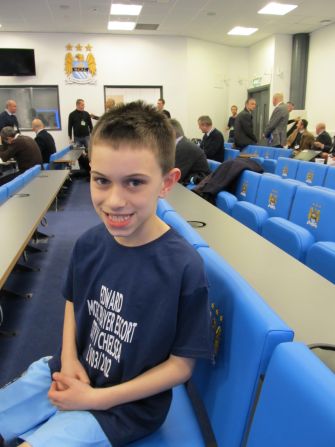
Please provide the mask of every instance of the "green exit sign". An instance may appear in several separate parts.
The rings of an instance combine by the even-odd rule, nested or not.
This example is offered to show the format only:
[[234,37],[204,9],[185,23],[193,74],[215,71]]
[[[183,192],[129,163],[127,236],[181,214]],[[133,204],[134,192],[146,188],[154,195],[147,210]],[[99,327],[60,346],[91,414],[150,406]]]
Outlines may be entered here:
[[254,88],[255,87],[259,87],[261,84],[262,78],[260,77],[256,78],[254,78],[252,82]]

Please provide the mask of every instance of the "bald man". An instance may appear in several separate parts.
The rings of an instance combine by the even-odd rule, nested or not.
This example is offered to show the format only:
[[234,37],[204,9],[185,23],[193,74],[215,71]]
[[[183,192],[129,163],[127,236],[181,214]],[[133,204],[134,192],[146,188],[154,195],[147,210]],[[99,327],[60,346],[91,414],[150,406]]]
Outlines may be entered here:
[[15,101],[11,99],[9,99],[6,103],[6,108],[0,115],[0,131],[5,127],[9,126],[13,128],[18,132],[20,132],[18,121],[16,115],[15,116],[17,106]]
[[317,136],[315,141],[314,143],[314,147],[321,150],[325,153],[329,153],[331,151],[332,145],[332,140],[330,134],[326,131],[326,127],[325,123],[318,123],[316,126],[316,132]]
[[50,159],[50,155],[56,152],[56,148],[54,140],[51,134],[45,130],[43,122],[40,119],[36,118],[32,122],[32,128],[36,135],[35,140],[39,147],[42,155],[43,163],[49,163]]
[[264,134],[267,139],[270,146],[277,147],[284,147],[286,143],[287,138],[286,134],[287,130],[287,126],[289,115],[288,106],[283,101],[283,95],[280,93],[275,93],[272,100],[274,108],[270,119],[265,129]]

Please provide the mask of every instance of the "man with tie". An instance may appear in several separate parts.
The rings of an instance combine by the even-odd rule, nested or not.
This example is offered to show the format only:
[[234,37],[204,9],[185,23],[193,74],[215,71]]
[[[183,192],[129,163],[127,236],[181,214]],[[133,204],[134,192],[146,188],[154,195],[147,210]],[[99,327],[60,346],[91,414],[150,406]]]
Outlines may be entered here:
[[210,117],[205,115],[198,118],[198,123],[199,129],[204,133],[200,146],[204,151],[206,155],[207,159],[216,160],[214,161],[223,162],[224,158],[224,138],[222,133],[217,129],[213,126],[212,121]]

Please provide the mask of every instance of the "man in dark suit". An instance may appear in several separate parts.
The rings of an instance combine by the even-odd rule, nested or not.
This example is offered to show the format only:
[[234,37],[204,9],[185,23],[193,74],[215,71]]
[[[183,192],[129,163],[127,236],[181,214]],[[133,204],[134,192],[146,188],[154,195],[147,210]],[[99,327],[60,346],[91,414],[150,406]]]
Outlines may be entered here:
[[10,127],[14,128],[17,132],[20,132],[19,125],[17,118],[15,114],[17,109],[16,102],[11,99],[6,102],[6,108],[0,115],[0,131],[5,127],[9,126]]
[[252,113],[256,107],[256,100],[253,98],[249,98],[245,104],[245,108],[237,116],[235,120],[235,133],[234,137],[235,147],[241,149],[249,145],[257,144],[257,139],[254,133],[253,124],[253,118]]
[[205,115],[198,118],[198,123],[199,129],[204,133],[200,146],[204,151],[206,155],[207,159],[216,160],[214,161],[223,162],[224,158],[224,138],[222,133],[217,129],[213,126],[211,118]]
[[28,169],[38,164],[42,164],[42,156],[38,145],[31,137],[20,135],[11,127],[7,126],[1,130],[0,135],[3,142],[7,144],[7,147],[0,149],[0,158],[4,161],[14,158],[17,162],[20,174]]
[[184,136],[184,132],[180,123],[176,119],[171,119],[170,122],[175,132],[176,142],[175,167],[180,169],[181,175],[179,182],[186,185],[190,182],[196,184],[200,182],[205,177],[211,173],[208,164],[207,159],[202,149]]
[[36,118],[32,121],[32,128],[36,135],[35,140],[39,147],[42,155],[43,163],[49,163],[50,159],[50,155],[56,152],[56,148],[54,139],[53,139],[52,135],[45,130],[43,122],[40,119]]
[[286,145],[287,135],[287,127],[289,115],[288,106],[283,101],[283,93],[275,93],[272,100],[274,108],[269,121],[264,131],[265,136],[267,139],[270,146],[275,147],[283,147]]

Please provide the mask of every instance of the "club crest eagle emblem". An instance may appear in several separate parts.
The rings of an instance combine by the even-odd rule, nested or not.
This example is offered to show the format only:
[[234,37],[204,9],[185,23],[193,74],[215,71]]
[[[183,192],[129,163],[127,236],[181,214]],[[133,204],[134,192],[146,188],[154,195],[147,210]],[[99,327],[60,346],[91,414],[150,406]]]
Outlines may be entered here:
[[75,47],[71,44],[66,45],[65,64],[64,68],[66,76],[66,83],[73,83],[83,84],[92,83],[96,83],[96,71],[97,73],[95,57],[92,52],[92,47],[89,43],[85,46],[78,44]]

